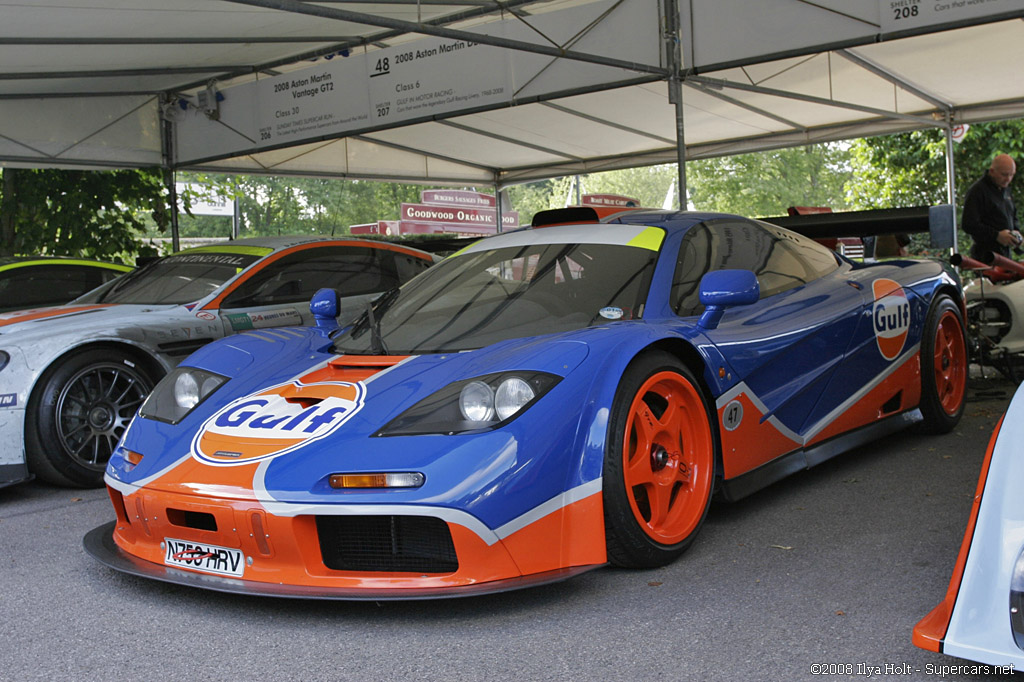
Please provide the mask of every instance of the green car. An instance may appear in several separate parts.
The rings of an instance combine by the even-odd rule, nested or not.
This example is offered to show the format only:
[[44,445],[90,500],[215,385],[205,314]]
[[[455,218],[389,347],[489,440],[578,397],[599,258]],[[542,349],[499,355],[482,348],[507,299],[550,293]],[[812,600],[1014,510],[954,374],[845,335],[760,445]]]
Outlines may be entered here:
[[63,304],[131,270],[128,266],[105,262],[63,257],[0,257],[0,312]]

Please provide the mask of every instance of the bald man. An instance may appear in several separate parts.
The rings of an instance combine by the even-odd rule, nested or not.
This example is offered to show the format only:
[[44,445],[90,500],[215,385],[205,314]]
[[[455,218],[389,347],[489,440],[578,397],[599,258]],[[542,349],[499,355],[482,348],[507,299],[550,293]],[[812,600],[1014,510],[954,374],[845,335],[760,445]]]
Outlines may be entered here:
[[962,227],[974,240],[970,253],[971,257],[986,262],[990,260],[988,254],[995,253],[1009,257],[1011,248],[1020,244],[1021,240],[1015,208],[1010,195],[1009,185],[1015,175],[1016,165],[1012,157],[1006,154],[1000,154],[994,158],[988,172],[970,187],[966,195],[962,220]]

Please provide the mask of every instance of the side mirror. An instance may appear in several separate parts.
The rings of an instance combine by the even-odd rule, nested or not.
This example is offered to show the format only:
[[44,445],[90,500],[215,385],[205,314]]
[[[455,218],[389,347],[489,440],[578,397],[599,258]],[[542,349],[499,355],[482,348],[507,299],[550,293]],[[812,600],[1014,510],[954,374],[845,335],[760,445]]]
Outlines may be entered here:
[[706,273],[700,281],[699,300],[706,308],[698,322],[698,327],[709,330],[717,327],[727,308],[735,306],[751,304],[759,300],[760,292],[756,275],[750,270],[720,270]]
[[315,293],[310,302],[310,310],[315,320],[317,328],[327,331],[332,331],[339,326],[337,320],[340,304],[340,295],[336,290],[329,288],[322,288]]

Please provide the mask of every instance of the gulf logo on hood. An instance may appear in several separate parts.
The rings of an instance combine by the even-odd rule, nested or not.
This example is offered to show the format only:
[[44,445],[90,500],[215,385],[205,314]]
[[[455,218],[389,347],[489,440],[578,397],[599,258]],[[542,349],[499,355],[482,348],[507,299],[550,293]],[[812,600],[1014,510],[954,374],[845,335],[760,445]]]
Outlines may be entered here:
[[909,333],[910,323],[910,305],[907,297],[901,286],[897,282],[887,279],[875,279],[873,285],[874,303],[872,309],[872,319],[875,336],[880,353],[887,360],[893,360],[899,356],[903,349]]
[[365,391],[363,384],[338,381],[305,384],[297,379],[233,401],[206,420],[192,441],[192,456],[203,463],[219,466],[244,465],[281,456],[329,436],[362,408]]

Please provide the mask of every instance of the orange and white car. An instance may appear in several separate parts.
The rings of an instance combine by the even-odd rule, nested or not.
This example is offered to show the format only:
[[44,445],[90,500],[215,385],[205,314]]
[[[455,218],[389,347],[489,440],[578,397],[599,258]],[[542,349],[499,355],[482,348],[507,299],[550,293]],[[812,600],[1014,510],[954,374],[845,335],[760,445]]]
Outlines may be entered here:
[[62,306],[28,309],[0,314],[0,443],[0,487],[36,476],[51,483],[75,486],[98,486],[115,445],[139,406],[159,379],[192,352],[213,340],[244,330],[302,325],[313,321],[307,305],[314,292],[323,287],[336,289],[342,297],[338,315],[351,318],[372,298],[399,285],[433,264],[434,256],[418,250],[382,242],[340,238],[278,237],[234,241],[186,250],[152,262]]

